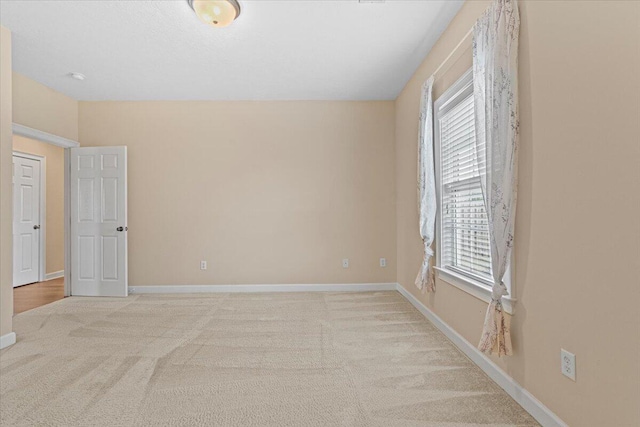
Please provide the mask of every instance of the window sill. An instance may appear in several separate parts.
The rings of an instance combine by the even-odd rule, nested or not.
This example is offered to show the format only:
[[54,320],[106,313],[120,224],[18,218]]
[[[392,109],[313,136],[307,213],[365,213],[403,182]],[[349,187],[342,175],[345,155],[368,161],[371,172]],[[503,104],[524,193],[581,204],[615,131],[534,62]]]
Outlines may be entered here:
[[[435,267],[438,274],[438,278],[468,293],[485,302],[490,303],[491,301],[491,288],[488,286],[480,282],[456,273],[450,270],[437,267]],[[516,300],[509,297],[502,297],[502,303],[504,311],[512,315],[514,314]]]

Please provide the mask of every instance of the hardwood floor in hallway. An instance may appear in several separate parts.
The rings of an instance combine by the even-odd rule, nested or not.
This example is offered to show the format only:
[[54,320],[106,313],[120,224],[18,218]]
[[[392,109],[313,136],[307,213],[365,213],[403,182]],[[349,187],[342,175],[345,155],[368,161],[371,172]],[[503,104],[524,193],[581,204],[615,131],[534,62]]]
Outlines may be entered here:
[[35,283],[14,288],[14,315],[38,307],[39,307],[64,298],[64,277],[47,281]]

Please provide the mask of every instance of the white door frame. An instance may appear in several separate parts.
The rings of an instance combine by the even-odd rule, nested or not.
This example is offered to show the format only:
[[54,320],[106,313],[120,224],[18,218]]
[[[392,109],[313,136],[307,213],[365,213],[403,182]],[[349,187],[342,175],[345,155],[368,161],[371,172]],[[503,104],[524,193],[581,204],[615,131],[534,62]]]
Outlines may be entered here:
[[40,162],[40,187],[39,202],[40,206],[39,213],[39,223],[40,227],[39,234],[39,264],[38,281],[41,282],[45,280],[46,276],[46,158],[43,156],[35,155],[13,150],[13,156],[29,159]]
[[65,256],[64,263],[64,296],[71,296],[71,256],[70,233],[71,216],[70,213],[70,148],[80,147],[80,144],[76,141],[55,135],[15,123],[13,122],[12,127],[13,134],[22,136],[64,148],[64,252]]

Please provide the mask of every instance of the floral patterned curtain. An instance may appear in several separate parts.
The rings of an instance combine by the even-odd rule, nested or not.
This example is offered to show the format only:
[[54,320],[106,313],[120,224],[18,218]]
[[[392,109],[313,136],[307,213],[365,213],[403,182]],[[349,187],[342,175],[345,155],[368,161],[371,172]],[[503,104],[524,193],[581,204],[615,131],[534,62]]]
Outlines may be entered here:
[[416,286],[423,291],[435,292],[435,278],[433,270],[430,266],[430,260],[434,253],[431,247],[434,239],[436,210],[435,175],[433,121],[433,109],[432,90],[435,76],[431,76],[423,85],[422,90],[419,123],[418,154],[418,196],[420,233],[424,246],[424,255],[422,265],[415,281]]
[[488,217],[493,276],[492,299],[487,311],[481,340],[478,347],[482,352],[500,355],[512,355],[512,348],[509,326],[503,312],[502,299],[508,292],[503,280],[513,246],[517,188],[517,170],[519,122],[518,113],[518,42],[520,21],[516,0],[495,0],[485,13],[475,24],[473,32],[473,62],[476,138],[476,150],[479,164],[486,167],[486,172],[481,177],[485,208]]

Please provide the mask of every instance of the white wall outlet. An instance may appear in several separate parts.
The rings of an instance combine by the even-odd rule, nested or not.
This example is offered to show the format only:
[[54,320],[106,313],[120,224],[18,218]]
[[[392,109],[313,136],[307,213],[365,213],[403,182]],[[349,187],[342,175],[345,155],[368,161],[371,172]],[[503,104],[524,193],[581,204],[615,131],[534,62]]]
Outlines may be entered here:
[[207,261],[204,261],[204,260],[200,262],[200,269],[203,270],[207,270]]
[[561,349],[561,370],[562,374],[574,381],[576,381],[576,364],[575,355],[567,351],[568,350]]
[[379,263],[381,268],[382,267],[386,267],[386,259],[384,258],[380,258]]
[[349,259],[346,259],[346,258],[342,260],[342,267],[344,268],[348,268],[349,266]]

